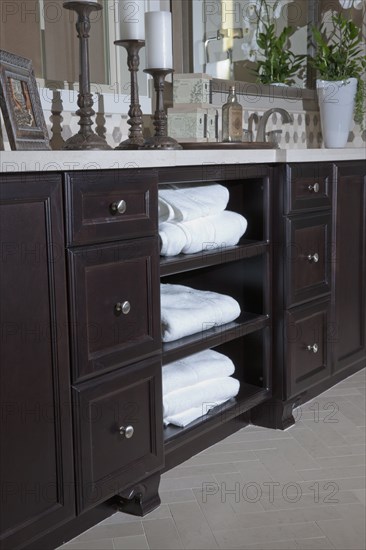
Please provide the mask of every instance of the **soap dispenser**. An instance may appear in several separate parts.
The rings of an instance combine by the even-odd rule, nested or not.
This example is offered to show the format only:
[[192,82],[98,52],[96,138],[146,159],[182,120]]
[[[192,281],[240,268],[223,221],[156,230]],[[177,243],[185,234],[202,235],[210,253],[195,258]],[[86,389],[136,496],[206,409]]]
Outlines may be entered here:
[[235,86],[233,84],[230,89],[227,102],[222,106],[222,142],[242,142],[243,124],[243,108],[237,99]]

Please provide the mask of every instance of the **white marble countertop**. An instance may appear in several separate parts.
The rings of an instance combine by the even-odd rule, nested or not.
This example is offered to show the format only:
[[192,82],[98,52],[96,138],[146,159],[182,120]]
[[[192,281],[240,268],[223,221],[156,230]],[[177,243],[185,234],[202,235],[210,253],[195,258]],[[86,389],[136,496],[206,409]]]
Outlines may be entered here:
[[134,168],[148,168],[210,164],[268,164],[290,162],[310,162],[366,160],[366,148],[345,148],[343,149],[292,149],[222,150],[144,151],[5,151],[0,151],[0,172],[4,173],[15,172],[32,172],[88,170]]

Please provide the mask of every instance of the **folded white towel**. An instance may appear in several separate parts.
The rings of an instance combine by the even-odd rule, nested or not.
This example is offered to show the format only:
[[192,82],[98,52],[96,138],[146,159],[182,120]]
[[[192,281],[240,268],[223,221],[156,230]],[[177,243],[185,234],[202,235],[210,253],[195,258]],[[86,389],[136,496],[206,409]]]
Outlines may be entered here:
[[166,365],[162,369],[163,396],[186,386],[190,386],[205,380],[230,376],[235,372],[235,367],[230,358],[214,350],[208,349]]
[[172,424],[182,428],[190,423],[206,414],[209,414],[212,409],[222,404],[228,400],[211,403],[207,403],[204,407],[199,407],[191,408],[175,415],[169,416],[164,419],[164,425],[166,426]]
[[159,222],[175,220],[176,221],[186,221],[206,216],[214,215],[226,209],[229,198],[229,192],[227,188],[219,184],[201,185],[172,185],[159,188]]
[[228,323],[236,319],[241,313],[240,307],[237,301],[229,296],[209,291],[200,291],[183,285],[161,284],[161,313],[162,335],[163,342],[170,342],[186,336]]
[[237,213],[229,211],[225,211],[213,216],[209,216],[185,222],[166,222],[159,224],[159,232],[162,244],[160,254],[163,256],[173,256],[181,253],[188,254],[236,245],[247,229],[247,221],[244,217]]
[[213,403],[223,402],[237,395],[240,387],[240,383],[237,379],[230,377],[225,377],[202,381],[194,385],[183,388],[169,393],[163,397],[163,416],[164,420],[192,408],[201,408],[202,414],[206,414],[208,406]]

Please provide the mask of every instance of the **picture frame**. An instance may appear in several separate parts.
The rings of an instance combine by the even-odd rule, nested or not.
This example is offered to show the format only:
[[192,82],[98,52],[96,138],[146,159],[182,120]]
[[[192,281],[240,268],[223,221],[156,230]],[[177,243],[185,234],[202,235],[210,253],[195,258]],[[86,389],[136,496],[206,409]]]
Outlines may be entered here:
[[31,60],[19,56],[4,50],[0,50],[0,105],[9,142],[12,150],[47,150],[51,149],[46,125]]

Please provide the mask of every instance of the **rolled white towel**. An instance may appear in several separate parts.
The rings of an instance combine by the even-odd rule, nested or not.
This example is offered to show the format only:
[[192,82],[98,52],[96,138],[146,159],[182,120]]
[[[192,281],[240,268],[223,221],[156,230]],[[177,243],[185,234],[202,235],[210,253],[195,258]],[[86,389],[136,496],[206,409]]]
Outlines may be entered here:
[[229,192],[227,188],[220,184],[200,185],[180,185],[161,187],[159,189],[159,221],[186,221],[206,216],[214,215],[226,209],[229,198]]
[[159,195],[158,204],[158,214],[159,222],[164,220],[173,219],[174,219],[174,211],[172,207],[161,197]]
[[214,216],[208,216],[185,222],[166,222],[159,224],[159,232],[162,243],[160,254],[163,256],[173,256],[181,253],[188,254],[232,246],[236,245],[247,229],[247,220],[241,215],[237,213],[229,211],[224,211]]
[[164,425],[166,426],[172,424],[182,428],[190,423],[206,414],[210,413],[213,408],[218,406],[229,400],[212,403],[208,403],[203,407],[199,407],[191,408],[175,415],[169,416],[164,419]]
[[231,377],[225,377],[202,381],[194,385],[190,386],[171,392],[163,397],[163,416],[164,420],[192,408],[201,408],[202,414],[206,414],[207,410],[207,406],[220,402],[224,402],[238,394],[240,386],[240,382],[236,379]]
[[163,395],[179,389],[183,387],[190,386],[205,380],[230,376],[235,372],[235,367],[230,358],[214,350],[208,349],[169,364],[163,366],[162,371]]
[[186,336],[228,323],[236,319],[241,313],[240,307],[237,301],[229,296],[214,292],[197,290],[183,285],[161,284],[161,318],[162,338],[163,342],[168,342],[176,340]]
[[161,256],[175,256],[181,253],[183,249],[187,244],[187,237],[184,231],[181,226],[183,224],[177,224],[169,222],[164,222],[159,225],[159,234],[161,242],[161,246],[160,253]]

